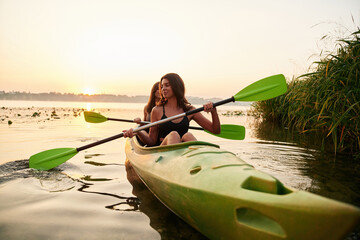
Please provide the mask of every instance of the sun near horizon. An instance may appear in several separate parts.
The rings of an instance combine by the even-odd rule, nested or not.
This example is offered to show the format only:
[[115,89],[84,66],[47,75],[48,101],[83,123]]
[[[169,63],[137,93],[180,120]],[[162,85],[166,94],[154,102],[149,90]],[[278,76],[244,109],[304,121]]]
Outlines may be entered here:
[[80,95],[82,92],[82,94],[87,95],[93,95],[97,94],[96,90],[93,88],[87,87],[81,90],[83,91],[80,91]]

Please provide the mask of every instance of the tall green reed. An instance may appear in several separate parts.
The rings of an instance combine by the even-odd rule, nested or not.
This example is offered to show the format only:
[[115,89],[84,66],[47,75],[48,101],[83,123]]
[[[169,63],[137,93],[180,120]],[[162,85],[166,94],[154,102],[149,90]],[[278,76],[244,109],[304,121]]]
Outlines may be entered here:
[[319,61],[314,62],[315,67],[313,72],[292,79],[288,84],[288,92],[282,96],[272,99],[255,103],[253,106],[253,112],[264,120],[269,121],[277,122],[291,129],[297,130],[301,133],[314,132],[323,136],[322,143],[327,142],[332,144],[334,153],[341,152],[360,153],[360,29],[352,34],[350,39],[340,39],[338,42],[338,48],[335,54],[329,53]]

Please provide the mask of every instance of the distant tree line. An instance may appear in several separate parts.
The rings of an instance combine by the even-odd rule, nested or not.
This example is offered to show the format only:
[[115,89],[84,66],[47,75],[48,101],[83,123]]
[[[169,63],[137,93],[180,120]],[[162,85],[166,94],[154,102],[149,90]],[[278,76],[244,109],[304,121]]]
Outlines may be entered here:
[[[34,101],[63,101],[86,102],[114,102],[137,103],[147,103],[149,96],[142,95],[132,96],[123,95],[103,94],[96,94],[92,95],[84,94],[62,93],[53,92],[47,93],[35,93],[15,91],[6,92],[0,90],[0,100],[11,100]],[[201,105],[209,101],[215,102],[223,100],[219,98],[212,98],[206,99],[199,97],[193,97],[189,96],[191,97],[187,97],[188,101],[192,104]],[[252,102],[235,102],[234,103],[230,103],[227,105],[250,105]]]
[[0,100],[13,100],[36,101],[68,101],[91,102],[131,102],[140,103],[147,102],[149,96],[135,96],[133,97],[125,95],[98,94],[92,95],[83,94],[63,93],[52,92],[48,93],[35,93],[14,91],[8,92],[0,91]]
[[[4,91],[0,91],[0,100],[11,100],[34,101],[66,101],[89,102],[118,102],[141,103],[147,103],[149,96],[142,95],[134,96],[121,95],[103,94],[88,95],[86,94],[60,93],[55,92],[45,93],[35,93],[15,91],[6,92]],[[195,104],[203,104],[209,101],[215,102],[223,99],[217,98],[206,99],[198,97],[187,97],[190,103]],[[250,103],[239,103],[237,102],[232,104],[241,105],[246,105]]]

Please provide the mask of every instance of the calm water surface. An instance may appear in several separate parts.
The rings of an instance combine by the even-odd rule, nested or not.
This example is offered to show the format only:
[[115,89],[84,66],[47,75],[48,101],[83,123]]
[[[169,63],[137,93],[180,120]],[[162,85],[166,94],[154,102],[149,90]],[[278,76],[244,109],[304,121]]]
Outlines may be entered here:
[[[207,239],[164,207],[141,182],[126,159],[124,151],[125,139],[119,139],[81,152],[65,163],[50,171],[39,171],[28,168],[28,157],[43,150],[61,147],[79,147],[116,134],[132,126],[128,123],[114,122],[109,121],[99,124],[86,123],[83,118],[82,109],[95,109],[107,117],[131,119],[142,115],[143,104],[47,102],[0,101],[0,144],[1,148],[0,163],[0,239],[181,239]],[[193,132],[199,140],[205,140],[219,145],[224,149],[231,151],[258,169],[274,176],[288,186],[307,191],[355,205],[360,207],[360,165],[347,156],[334,157],[322,153],[314,147],[309,147],[287,131],[264,125],[256,125],[254,118],[245,116],[238,117],[223,115],[220,122],[243,125],[247,128],[245,141],[234,141],[218,138],[199,131]],[[248,109],[240,106],[219,106],[219,113],[224,114],[228,111]],[[359,239],[359,227],[347,239]],[[40,116],[32,116],[36,111]],[[13,121],[10,126],[7,121]]]

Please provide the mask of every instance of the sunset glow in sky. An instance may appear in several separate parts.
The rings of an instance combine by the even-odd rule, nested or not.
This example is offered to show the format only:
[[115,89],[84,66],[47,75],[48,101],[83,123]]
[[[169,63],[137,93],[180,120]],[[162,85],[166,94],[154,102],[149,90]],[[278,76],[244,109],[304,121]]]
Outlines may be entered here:
[[320,41],[321,37],[327,34],[347,36],[360,25],[360,0],[276,0],[272,1],[264,0],[243,1],[239,0],[163,0],[30,0],[0,0],[0,91],[60,92],[83,93],[91,94],[98,93],[136,95],[148,95],[154,82],[159,80],[161,76],[169,72],[176,72],[185,80],[187,95],[205,97],[230,97],[252,82],[271,75],[282,73],[288,78],[305,73],[312,62],[316,60],[310,56],[318,54],[325,45],[332,46],[329,42]]

